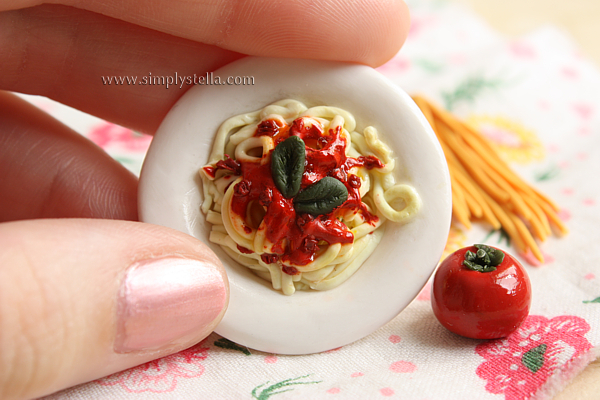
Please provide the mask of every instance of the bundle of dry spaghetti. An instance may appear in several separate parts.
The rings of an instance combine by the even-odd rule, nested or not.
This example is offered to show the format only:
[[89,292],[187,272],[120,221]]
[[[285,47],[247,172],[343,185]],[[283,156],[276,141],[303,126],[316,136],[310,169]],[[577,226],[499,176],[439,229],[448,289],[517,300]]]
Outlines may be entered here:
[[414,100],[428,120],[436,134],[445,154],[450,172],[452,188],[453,217],[469,229],[473,220],[482,220],[488,222],[495,229],[502,229],[508,234],[517,250],[524,253],[530,252],[541,262],[545,261],[534,237],[543,242],[552,232],[551,225],[555,227],[558,234],[567,234],[567,229],[557,215],[559,208],[547,197],[530,186],[514,173],[496,152],[485,137],[447,112],[433,105],[422,97],[414,96]]

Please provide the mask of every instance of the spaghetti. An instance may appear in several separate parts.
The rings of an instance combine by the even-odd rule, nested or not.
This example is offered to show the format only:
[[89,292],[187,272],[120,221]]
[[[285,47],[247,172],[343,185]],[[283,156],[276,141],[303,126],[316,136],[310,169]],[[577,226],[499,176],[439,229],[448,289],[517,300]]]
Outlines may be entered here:
[[511,239],[518,251],[525,253],[530,252],[541,262],[545,261],[534,237],[543,242],[552,233],[551,225],[555,227],[559,234],[567,234],[567,229],[556,213],[560,210],[550,199],[534,189],[517,176],[497,154],[487,140],[468,125],[460,121],[447,112],[433,105],[422,97],[414,96],[414,100],[420,108],[435,132],[442,146],[450,170],[452,189],[453,216],[466,227],[470,228],[472,220],[485,220],[495,229],[504,229]]
[[379,139],[377,130],[370,126],[358,133],[353,115],[345,110],[328,106],[308,107],[299,101],[287,99],[272,104],[260,110],[235,116],[224,122],[218,130],[207,165],[200,169],[204,198],[202,210],[212,227],[209,240],[221,246],[228,255],[260,277],[271,282],[273,288],[289,296],[297,290],[327,290],[338,286],[352,276],[375,249],[382,237],[386,220],[405,224],[418,212],[422,203],[413,186],[397,183],[394,176],[395,160],[389,147]]

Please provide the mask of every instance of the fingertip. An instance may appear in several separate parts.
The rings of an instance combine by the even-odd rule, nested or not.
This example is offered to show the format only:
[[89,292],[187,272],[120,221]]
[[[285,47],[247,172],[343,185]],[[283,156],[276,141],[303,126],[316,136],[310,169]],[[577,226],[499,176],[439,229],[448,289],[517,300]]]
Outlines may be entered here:
[[214,253],[205,245],[192,237],[168,228],[134,222],[88,219],[59,219],[13,222],[0,224],[0,260],[4,261],[0,273],[0,385],[0,398],[5,399],[38,397],[78,384],[99,378],[179,351],[192,346],[208,336],[224,315],[228,303],[229,289],[224,268]]
[[406,3],[402,0],[393,1],[393,8],[392,12],[386,14],[388,27],[384,28],[380,36],[384,41],[387,36],[388,42],[384,51],[381,52],[379,57],[377,57],[367,64],[373,67],[377,67],[388,61],[398,53],[408,37],[411,23],[410,11]]
[[116,353],[146,352],[187,343],[193,338],[207,336],[221,319],[228,303],[228,286],[222,274],[210,262],[176,257],[161,258],[144,260],[136,263],[129,268],[119,290],[117,310],[117,329],[114,348]]
[[392,58],[400,49],[407,38],[410,25],[410,17],[408,7],[403,0],[382,1],[378,0],[364,0],[349,2],[343,0],[318,2],[302,0],[289,1],[280,7],[274,8],[266,6],[265,1],[258,0],[232,10],[226,22],[227,30],[214,30],[208,41],[229,49],[253,55],[283,57],[319,59],[355,62],[377,67]]

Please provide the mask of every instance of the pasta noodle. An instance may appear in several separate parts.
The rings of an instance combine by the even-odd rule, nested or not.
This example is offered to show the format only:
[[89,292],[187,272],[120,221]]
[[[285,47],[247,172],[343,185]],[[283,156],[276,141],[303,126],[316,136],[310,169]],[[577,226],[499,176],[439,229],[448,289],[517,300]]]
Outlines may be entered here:
[[452,185],[453,216],[468,229],[472,219],[480,219],[490,223],[494,229],[504,229],[518,250],[524,253],[530,252],[541,262],[545,261],[534,237],[543,242],[552,232],[551,225],[555,227],[559,234],[567,234],[567,229],[557,215],[558,207],[548,198],[534,189],[516,175],[496,153],[490,143],[474,129],[455,118],[449,113],[433,105],[422,97],[414,96],[414,100],[422,111],[438,137],[446,157],[450,172]]
[[223,123],[218,129],[207,165],[200,169],[204,199],[201,208],[212,228],[208,240],[220,245],[229,256],[258,276],[271,282],[273,288],[289,296],[297,290],[328,290],[336,287],[353,275],[375,249],[384,234],[384,222],[406,223],[418,213],[421,206],[420,196],[411,185],[397,183],[393,174],[396,162],[389,147],[379,139],[377,130],[370,126],[358,133],[353,115],[348,111],[329,106],[308,107],[299,101],[287,99],[269,105],[260,110],[232,117]]

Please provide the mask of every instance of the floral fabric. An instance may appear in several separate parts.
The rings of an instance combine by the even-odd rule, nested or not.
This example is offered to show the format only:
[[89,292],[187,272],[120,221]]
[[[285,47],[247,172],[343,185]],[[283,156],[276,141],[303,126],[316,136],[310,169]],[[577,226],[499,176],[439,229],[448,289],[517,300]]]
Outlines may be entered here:
[[[421,93],[479,128],[523,177],[562,206],[561,217],[572,231],[564,238],[551,237],[541,247],[547,262],[542,266],[529,254],[520,255],[532,281],[533,299],[531,314],[518,331],[503,340],[479,341],[459,337],[444,329],[435,319],[429,301],[429,284],[406,310],[375,333],[352,344],[325,353],[302,356],[284,356],[257,352],[212,334],[200,344],[177,354],[52,395],[47,399],[379,399],[527,399],[552,397],[592,360],[597,357],[600,340],[600,301],[599,194],[600,159],[595,153],[600,147],[600,72],[582,56],[567,36],[551,26],[512,41],[497,34],[469,11],[442,1],[409,1],[413,20],[408,42],[401,52],[379,70],[409,93]],[[91,139],[134,172],[139,171],[149,138],[43,99],[29,99]],[[476,223],[470,231],[456,224],[450,232],[447,252],[478,241],[511,249],[507,236]]]

